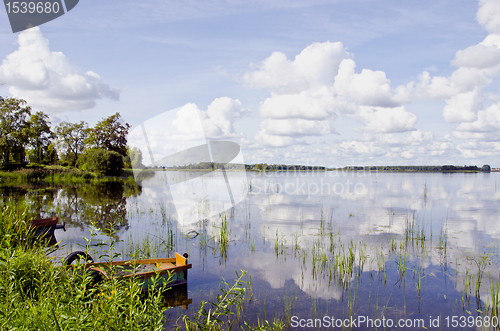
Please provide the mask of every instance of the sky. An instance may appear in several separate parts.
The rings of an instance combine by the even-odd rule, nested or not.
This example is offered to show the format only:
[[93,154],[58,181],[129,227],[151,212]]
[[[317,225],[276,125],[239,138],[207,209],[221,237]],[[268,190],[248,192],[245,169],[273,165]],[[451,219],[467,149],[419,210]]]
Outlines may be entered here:
[[0,12],[0,96],[26,99],[34,111],[42,111],[49,115],[53,127],[62,121],[78,122],[83,120],[92,125],[117,112],[134,128],[166,112],[180,124],[182,110],[199,112],[206,139],[234,141],[241,145],[245,163],[274,163],[316,165],[335,167],[354,165],[483,165],[500,166],[500,0],[445,0],[441,1],[343,0],[333,1],[303,0],[143,0],[82,0],[74,9],[53,21],[18,33],[12,33],[5,9]]

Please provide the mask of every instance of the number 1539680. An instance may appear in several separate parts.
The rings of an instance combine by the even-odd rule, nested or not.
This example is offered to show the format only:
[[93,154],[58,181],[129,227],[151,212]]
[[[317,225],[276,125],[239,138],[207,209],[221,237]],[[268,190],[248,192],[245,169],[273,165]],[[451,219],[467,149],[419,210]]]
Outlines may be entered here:
[[61,10],[59,2],[52,2],[48,1],[46,2],[6,2],[5,4],[8,14],[28,14],[26,13],[35,14],[35,13],[42,14],[42,13],[49,14],[53,13],[57,14]]
[[487,316],[476,316],[478,317],[470,316],[448,316],[443,319],[446,321],[447,327],[457,328],[458,327],[474,327],[478,328],[487,327],[495,327],[495,328],[499,326],[499,318],[496,316],[491,317]]

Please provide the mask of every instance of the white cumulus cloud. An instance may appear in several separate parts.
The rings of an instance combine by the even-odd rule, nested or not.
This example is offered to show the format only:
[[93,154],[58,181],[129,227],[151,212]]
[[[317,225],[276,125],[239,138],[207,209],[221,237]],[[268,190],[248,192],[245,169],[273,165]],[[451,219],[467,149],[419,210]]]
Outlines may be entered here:
[[412,113],[406,110],[404,106],[393,108],[371,107],[361,106],[359,114],[360,118],[366,123],[364,130],[372,132],[404,132],[413,130],[418,118]]
[[478,21],[488,32],[493,33],[500,33],[500,1],[496,0],[479,0],[479,8],[477,12],[476,17]]
[[207,137],[213,138],[234,137],[238,136],[234,129],[234,121],[249,113],[248,109],[242,107],[241,102],[237,99],[232,99],[228,97],[220,97],[222,98],[217,98],[208,106],[206,111],[202,111],[201,114],[203,122],[203,126]]
[[61,52],[50,51],[49,41],[43,37],[38,27],[19,33],[18,42],[19,48],[4,59],[0,68],[0,80],[10,86],[9,91],[13,96],[27,100],[31,106],[37,110],[42,110],[48,113],[53,114],[65,111],[79,111],[95,107],[97,99],[106,98],[119,101],[120,93],[118,89],[112,88],[103,82],[100,76],[96,73],[91,71],[83,72]]
[[300,137],[321,135],[330,133],[332,132],[329,120],[319,121],[299,119],[277,119],[266,118],[261,123],[261,129],[271,135],[282,136]]
[[387,78],[385,73],[381,71],[374,71],[367,69],[363,69],[360,74],[355,73],[356,64],[352,59],[341,61],[338,74],[335,78],[334,88],[339,97],[343,98],[347,98],[351,100],[355,103],[364,106],[395,107],[399,106],[404,96],[396,95],[391,87],[390,81]]
[[366,69],[356,72],[356,64],[341,42],[327,42],[323,43],[313,43],[300,52],[293,61],[288,59],[284,53],[274,52],[251,71],[243,75],[243,82],[252,87],[269,89],[271,95],[260,104],[259,111],[263,120],[256,138],[269,147],[284,147],[296,142],[293,138],[315,136],[332,133],[331,122],[340,116],[352,117],[362,121],[365,125],[362,130],[377,132],[400,132],[413,130],[417,117],[402,107],[402,103],[408,101],[410,97],[407,89],[403,88],[392,89],[390,81],[384,72]]
[[299,54],[295,57],[294,61],[288,60],[285,54],[278,52],[273,52],[270,56],[257,66],[256,70],[247,73],[243,76],[243,80],[247,85],[257,88],[270,88],[275,92],[287,93],[296,92],[311,88],[332,82],[337,73],[341,61],[352,56],[348,53],[341,42],[325,42],[323,43],[314,43],[308,46]]
[[487,46],[483,44],[478,44],[456,52],[455,59],[450,63],[458,67],[473,67],[482,69],[483,68],[489,68],[500,64],[500,51],[495,45]]
[[483,105],[482,100],[482,96],[480,92],[479,88],[475,88],[475,89],[469,92],[457,94],[453,96],[445,102],[447,103],[443,110],[443,116],[448,123],[472,122],[476,120],[478,111],[481,110]]
[[338,104],[329,88],[326,86],[318,90],[306,90],[299,93],[291,94],[279,94],[273,95],[262,103],[260,107],[260,116],[267,118],[281,119],[290,118],[300,118],[312,120],[323,120],[331,116],[337,108]]

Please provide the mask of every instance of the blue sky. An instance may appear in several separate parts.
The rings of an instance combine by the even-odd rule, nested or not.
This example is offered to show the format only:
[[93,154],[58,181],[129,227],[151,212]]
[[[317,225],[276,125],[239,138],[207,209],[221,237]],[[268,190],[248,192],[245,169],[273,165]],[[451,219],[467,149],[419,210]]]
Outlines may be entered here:
[[208,138],[237,141],[241,146],[246,162],[313,164],[331,166],[357,165],[440,164],[489,164],[499,167],[500,143],[500,1],[298,1],[174,1],[82,0],[71,12],[39,27],[15,34],[11,32],[5,10],[0,10],[0,82],[0,95],[25,98],[33,108],[48,113],[54,125],[62,121],[86,121],[90,124],[119,111],[125,121],[135,126],[155,116],[180,107],[198,108],[202,115],[203,127]]

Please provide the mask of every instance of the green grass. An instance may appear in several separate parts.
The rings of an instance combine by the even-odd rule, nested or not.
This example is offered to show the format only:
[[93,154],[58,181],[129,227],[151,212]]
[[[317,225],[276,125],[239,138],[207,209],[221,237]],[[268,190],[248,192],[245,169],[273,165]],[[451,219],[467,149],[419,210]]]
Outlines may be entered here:
[[[33,187],[53,187],[69,185],[82,185],[116,181],[128,183],[136,182],[132,169],[123,169],[119,177],[100,177],[94,173],[70,167],[54,166],[44,166],[42,167],[28,167],[23,169],[12,171],[0,171],[0,186]],[[136,181],[140,181],[152,177],[155,173],[147,169],[140,172]]]
[[[153,288],[144,294],[140,281],[132,278],[107,277],[104,281],[97,283],[83,265],[77,264],[68,269],[47,256],[53,250],[46,243],[34,237],[30,227],[32,216],[25,206],[6,203],[0,209],[0,330],[164,330],[165,325],[164,316],[165,306],[163,293],[168,285],[158,288]],[[186,330],[218,330],[235,322],[233,315],[241,313],[246,287],[242,287],[245,272],[241,272],[233,284],[222,282],[220,292],[213,301],[203,302],[197,314],[182,321]],[[93,247],[104,248],[103,257],[111,261],[120,255],[114,251],[114,239],[94,244],[95,233],[91,232],[91,238],[84,238],[87,243],[85,249],[88,253]],[[254,327],[238,319],[239,325],[248,330],[282,330],[285,325],[278,319],[272,323],[265,321]],[[150,249],[151,242],[145,242],[135,253],[145,255],[152,253],[140,251]],[[229,233],[226,223],[221,229],[221,241],[228,241]],[[117,271],[112,268],[106,271],[108,275],[112,275]],[[114,228],[109,224],[109,232]]]
[[32,184],[42,184],[83,183],[89,183],[92,181],[97,179],[97,176],[91,173],[80,170],[60,167],[46,167],[42,168],[28,168],[12,171],[1,171],[0,174],[1,185]]
[[113,277],[95,285],[89,273],[80,264],[71,270],[56,264],[47,255],[51,250],[45,243],[33,237],[27,212],[6,207],[0,209],[0,330],[162,330],[164,323],[162,319],[162,294],[160,290],[151,291],[148,296],[141,295],[141,284],[133,279],[125,280]]

